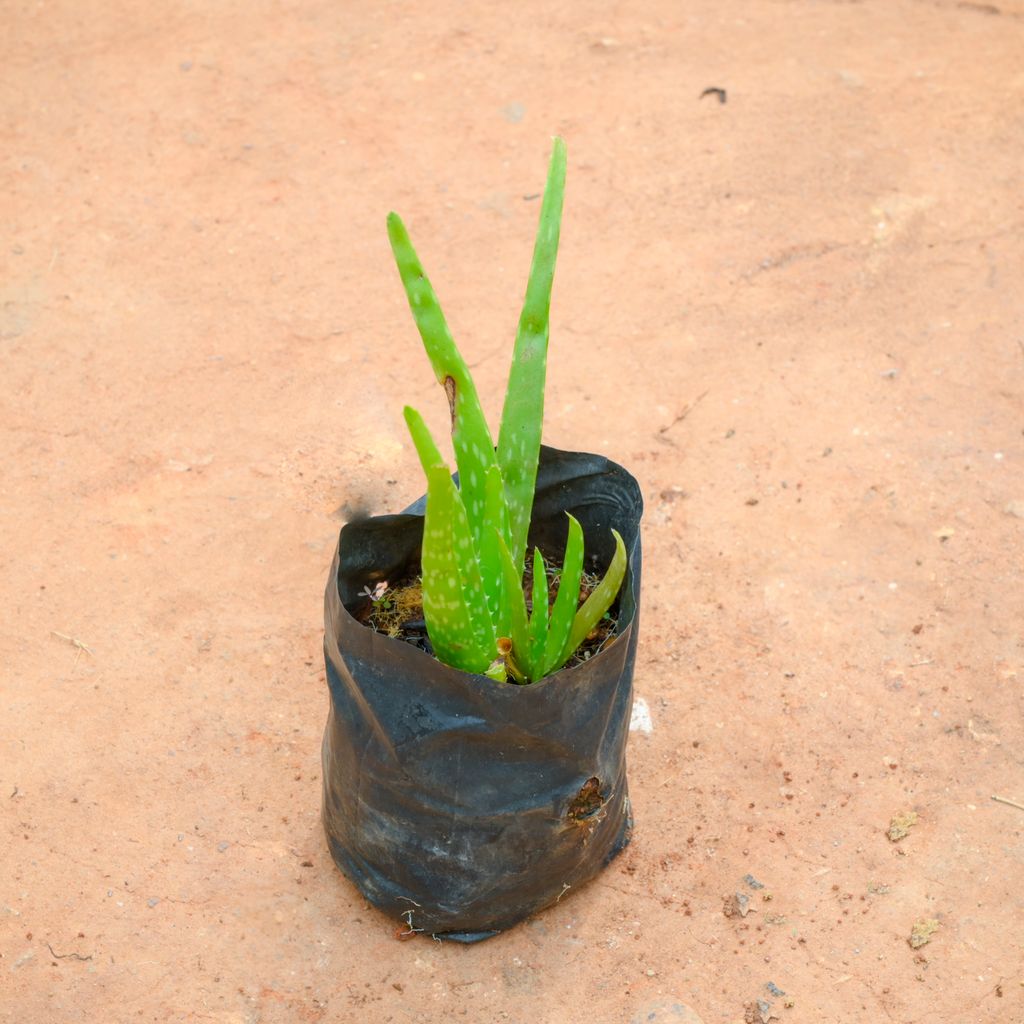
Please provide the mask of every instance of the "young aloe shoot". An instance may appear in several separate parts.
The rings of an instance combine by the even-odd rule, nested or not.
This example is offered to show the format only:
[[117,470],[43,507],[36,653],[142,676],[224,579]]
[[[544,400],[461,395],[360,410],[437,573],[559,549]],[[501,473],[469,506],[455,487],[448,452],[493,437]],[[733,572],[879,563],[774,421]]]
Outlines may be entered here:
[[422,549],[422,580],[424,615],[434,652],[442,662],[464,671],[522,683],[539,680],[565,664],[612,605],[625,576],[627,558],[623,540],[614,529],[615,553],[603,579],[580,607],[579,598],[584,556],[583,531],[578,521],[569,514],[567,540],[557,595],[549,608],[546,571],[540,551],[534,548],[531,611],[527,611],[523,582],[542,431],[551,292],[558,247],[566,168],[564,141],[555,138],[527,288],[517,332],[497,446],[489,430],[470,371],[455,344],[437,298],[400,218],[393,212],[387,218],[388,235],[409,304],[432,367],[448,398],[458,485],[419,412],[406,406],[405,419],[427,478],[427,498]]

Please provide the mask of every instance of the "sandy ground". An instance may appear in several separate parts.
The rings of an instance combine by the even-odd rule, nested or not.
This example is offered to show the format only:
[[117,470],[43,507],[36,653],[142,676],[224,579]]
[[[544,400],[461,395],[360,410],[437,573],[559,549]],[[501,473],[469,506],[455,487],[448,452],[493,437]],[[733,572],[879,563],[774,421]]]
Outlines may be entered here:
[[[6,607],[0,625],[0,1020],[22,1022],[508,1022],[514,1024],[996,1022],[1024,1022],[1024,810],[990,798],[1023,801],[1024,209],[1024,0],[794,0],[592,3],[103,2],[8,0],[3,6],[0,549]],[[546,441],[607,454],[633,469],[646,491],[644,621],[636,685],[650,722],[631,735],[630,776],[637,826],[633,845],[597,883],[511,932],[474,948],[403,941],[333,868],[319,826],[319,742],[327,705],[321,655],[322,587],[340,522],[360,510],[396,511],[423,489],[399,410],[412,401],[440,431],[445,414],[391,265],[383,216],[404,214],[495,417],[529,259],[551,134],[569,143],[569,185],[553,316]],[[886,838],[894,814],[918,814],[904,840]],[[909,947],[914,924],[939,922],[927,946]]]

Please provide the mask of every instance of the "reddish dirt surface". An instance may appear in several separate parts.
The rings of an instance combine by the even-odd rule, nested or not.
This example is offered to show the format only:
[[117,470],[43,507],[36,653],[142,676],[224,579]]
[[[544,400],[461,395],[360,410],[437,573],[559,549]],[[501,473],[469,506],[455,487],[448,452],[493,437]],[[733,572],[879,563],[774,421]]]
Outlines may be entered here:
[[[990,797],[1024,800],[1021,688],[1024,677],[1024,209],[1021,196],[1024,2],[929,0],[485,4],[187,3],[175,5],[12,1],[4,14],[2,105],[2,560],[7,608],[0,626],[0,1021],[435,1022],[730,1024],[771,1014],[786,1024],[1024,1021],[1024,811]],[[519,928],[476,948],[403,941],[333,868],[319,826],[319,742],[327,705],[321,658],[321,591],[340,521],[357,510],[394,511],[421,492],[421,476],[399,412],[412,401],[439,431],[446,416],[390,262],[383,215],[395,207],[408,222],[493,414],[499,408],[552,133],[569,143],[569,184],[552,328],[546,441],[605,453],[634,469],[647,495],[643,629],[636,685],[652,723],[630,739],[635,841],[600,880]],[[898,844],[885,837],[892,816],[913,809],[919,820]],[[914,923],[940,922],[928,946],[909,948]]]

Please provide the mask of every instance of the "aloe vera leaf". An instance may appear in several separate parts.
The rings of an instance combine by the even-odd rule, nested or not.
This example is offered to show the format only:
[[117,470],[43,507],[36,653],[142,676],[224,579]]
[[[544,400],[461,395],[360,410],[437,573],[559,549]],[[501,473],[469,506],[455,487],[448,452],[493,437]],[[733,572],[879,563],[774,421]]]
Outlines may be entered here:
[[504,584],[506,601],[509,607],[510,621],[510,630],[509,634],[512,644],[511,656],[518,668],[526,677],[526,681],[532,681],[523,653],[529,651],[528,638],[528,622],[526,606],[522,585],[522,576],[515,566],[504,538],[497,533],[498,548],[504,575]]
[[616,547],[613,557],[604,577],[576,613],[568,640],[562,651],[560,665],[574,653],[612,604],[621,586],[626,571],[627,557],[624,543],[619,533],[613,529]]
[[452,337],[436,295],[412,244],[405,226],[397,214],[389,213],[387,220],[388,234],[394,256],[412,313],[436,377],[444,387],[448,398],[452,423],[452,441],[459,473],[459,484],[474,540],[479,544],[483,530],[486,470],[495,460],[493,441],[483,413],[471,374]]
[[474,673],[486,673],[497,652],[493,628],[487,608],[466,514],[459,494],[445,464],[427,467],[428,489],[421,558],[423,585],[423,607],[429,637],[439,660],[455,668]]
[[539,548],[534,547],[532,590],[532,608],[527,635],[528,652],[525,659],[528,663],[529,673],[533,679],[539,679],[542,675],[543,658],[548,635],[548,626],[549,612],[546,567]]
[[568,536],[558,590],[551,610],[548,636],[541,665],[541,676],[549,674],[562,666],[567,657],[561,658],[562,652],[568,642],[579,601],[580,583],[584,557],[584,542],[582,529],[578,521],[571,514],[567,514],[569,521]]
[[504,488],[499,468],[495,462],[488,468],[485,480],[484,528],[481,535],[479,549],[479,565],[485,594],[497,636],[508,636],[510,627],[510,613],[508,602],[504,600],[504,573],[498,543],[498,536],[507,537],[508,529],[507,509],[504,498]]
[[412,438],[425,473],[433,466],[447,466],[421,414],[411,406],[404,406],[403,415]]
[[564,142],[557,137],[554,142],[525,299],[520,317],[499,434],[498,461],[505,485],[509,508],[510,552],[516,565],[523,563],[534,494],[542,431],[551,292],[558,247],[566,170],[566,151]]
[[[481,591],[492,621],[485,646],[493,661],[483,673],[502,681],[506,678],[504,668],[494,668],[490,638],[508,634],[508,626],[502,619],[500,600],[503,589],[502,569],[495,531],[489,544],[485,535],[484,546],[488,561],[486,568],[482,555],[476,572],[471,564],[462,569],[458,564],[443,568],[440,576],[427,573],[426,564],[433,565],[443,557],[443,552],[427,551],[428,543],[446,543],[456,556],[454,561],[459,562],[453,535],[440,542],[428,531],[425,523],[423,547],[423,586],[425,614],[432,643],[438,652],[437,634],[440,630],[441,649],[451,651],[457,636],[446,629],[446,616],[438,614],[437,605],[451,596],[436,595],[439,579],[453,578],[453,571],[461,580],[470,579],[469,593],[474,593],[477,571],[480,577]],[[441,468],[447,476],[448,469],[422,417],[416,409],[406,406],[403,413],[428,480],[433,469]],[[500,472],[495,464],[489,470],[489,515],[500,524],[503,508]],[[433,501],[443,512],[453,499],[458,506],[461,496],[452,488],[454,499],[444,493],[450,491],[446,484],[433,499],[428,488],[428,515]],[[473,619],[479,609],[472,609],[468,619]],[[447,524],[454,534],[460,527]],[[427,604],[433,613],[426,613]],[[451,663],[439,654],[440,660]],[[496,592],[497,598],[490,597]]]

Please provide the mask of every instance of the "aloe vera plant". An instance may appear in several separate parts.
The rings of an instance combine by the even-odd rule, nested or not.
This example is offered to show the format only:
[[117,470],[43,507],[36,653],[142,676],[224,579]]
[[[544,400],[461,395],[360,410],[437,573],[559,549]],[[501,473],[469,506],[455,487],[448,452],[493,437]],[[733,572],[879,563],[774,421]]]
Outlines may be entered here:
[[568,512],[568,536],[556,597],[549,608],[546,568],[539,549],[533,552],[532,610],[528,612],[523,581],[542,430],[551,292],[559,239],[566,166],[564,141],[555,138],[526,295],[520,317],[497,445],[493,442],[471,374],[452,337],[437,298],[400,218],[392,212],[387,221],[390,242],[409,304],[436,377],[448,394],[458,485],[420,413],[407,406],[403,412],[428,482],[422,553],[423,611],[434,652],[441,661],[463,671],[521,683],[538,680],[563,666],[611,606],[624,579],[627,557],[621,536],[613,530],[616,550],[603,579],[578,608],[584,557],[583,529]]

